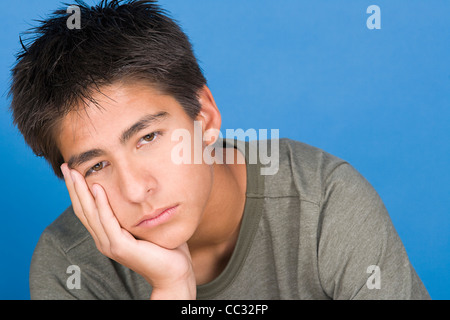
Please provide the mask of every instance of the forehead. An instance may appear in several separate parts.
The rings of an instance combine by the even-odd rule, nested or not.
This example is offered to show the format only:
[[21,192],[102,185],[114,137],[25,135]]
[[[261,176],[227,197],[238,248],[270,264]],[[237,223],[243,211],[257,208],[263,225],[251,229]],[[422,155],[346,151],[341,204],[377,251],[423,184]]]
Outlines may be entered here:
[[92,97],[95,103],[91,102],[78,106],[61,120],[59,127],[57,139],[58,146],[65,161],[74,153],[79,153],[91,148],[96,148],[110,144],[119,140],[121,133],[132,125],[139,119],[146,115],[167,112],[171,118],[181,119],[187,116],[179,103],[172,97],[161,93],[152,87],[144,84],[136,83],[126,85],[118,83],[102,88],[99,92],[95,92]]

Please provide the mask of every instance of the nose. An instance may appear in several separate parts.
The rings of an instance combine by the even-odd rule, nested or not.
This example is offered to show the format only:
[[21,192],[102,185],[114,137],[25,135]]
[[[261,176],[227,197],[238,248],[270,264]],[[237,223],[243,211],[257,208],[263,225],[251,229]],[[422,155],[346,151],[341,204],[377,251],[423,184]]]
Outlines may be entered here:
[[154,177],[149,170],[145,168],[145,166],[141,165],[128,161],[122,161],[120,165],[116,165],[117,172],[119,181],[118,182],[119,188],[123,196],[129,201],[133,203],[141,203],[147,200],[152,193],[156,187],[156,181]]

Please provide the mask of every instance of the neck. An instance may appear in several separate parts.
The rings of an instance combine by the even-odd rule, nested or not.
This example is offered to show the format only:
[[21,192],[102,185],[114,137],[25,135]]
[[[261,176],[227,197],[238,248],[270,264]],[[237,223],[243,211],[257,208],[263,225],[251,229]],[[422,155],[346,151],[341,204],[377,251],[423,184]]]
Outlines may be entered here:
[[[243,155],[235,148],[235,161],[231,164],[213,164],[213,168],[214,180],[210,198],[207,204],[200,224],[195,233],[188,242],[195,270],[196,269],[210,270],[207,272],[203,271],[204,276],[197,276],[204,279],[199,282],[206,282],[218,274],[225,266],[228,261],[235,246],[238,236],[240,228],[240,224],[244,209],[246,196],[246,167]],[[195,268],[196,264],[199,268]]]

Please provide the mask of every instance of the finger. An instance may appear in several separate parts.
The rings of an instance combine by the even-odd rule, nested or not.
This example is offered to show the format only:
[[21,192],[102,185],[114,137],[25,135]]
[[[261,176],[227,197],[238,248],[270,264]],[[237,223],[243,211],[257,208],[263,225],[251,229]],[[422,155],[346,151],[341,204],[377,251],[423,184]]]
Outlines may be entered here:
[[107,236],[111,240],[121,235],[122,229],[109,203],[106,193],[102,187],[95,183],[92,187],[93,192],[95,201],[98,211],[99,219]]
[[82,211],[82,207],[77,196],[75,191],[73,182],[71,177],[70,176],[70,169],[69,169],[67,164],[65,162],[62,166],[61,164],[61,170],[63,174],[67,190],[68,190],[74,211],[77,216],[83,223],[87,222]]
[[[99,184],[94,184],[92,188],[96,204],[98,209],[100,221],[102,224],[110,245],[109,250],[110,258],[111,258],[119,262],[126,261],[138,253],[134,245],[138,242],[136,240],[126,229],[122,228],[109,203],[107,195],[103,188]],[[129,250],[134,247],[134,250]]]
[[77,194],[75,190],[75,187],[70,174],[70,170],[65,162],[61,167],[61,170],[63,174],[67,190],[68,190],[70,199],[71,199],[73,210],[75,214],[86,228],[93,237],[97,243],[97,240],[95,234],[92,230],[83,211],[83,209]]
[[89,189],[83,176],[75,170],[71,169],[70,173],[73,183],[75,192],[77,196],[87,223],[92,231],[93,235],[97,238],[98,242],[96,242],[98,249],[103,252],[107,248],[109,247],[109,241],[107,236],[104,230],[99,218],[98,211],[95,201]]

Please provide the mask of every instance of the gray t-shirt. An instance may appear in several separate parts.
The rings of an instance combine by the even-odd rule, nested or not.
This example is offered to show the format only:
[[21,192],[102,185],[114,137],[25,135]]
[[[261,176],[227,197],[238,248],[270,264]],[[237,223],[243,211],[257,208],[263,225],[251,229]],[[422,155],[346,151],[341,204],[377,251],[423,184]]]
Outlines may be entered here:
[[[300,142],[287,139],[279,139],[279,171],[273,175],[261,175],[262,163],[249,161],[249,145],[258,141],[239,143],[235,145],[244,153],[247,165],[247,182],[246,201],[238,241],[228,264],[221,274],[211,282],[197,287],[197,299],[430,299],[429,295],[409,261],[403,245],[396,232],[381,199],[371,185],[348,163],[319,149]],[[63,214],[44,230],[33,255],[30,271],[30,290],[32,299],[149,299],[152,288],[140,275],[104,256],[97,250],[93,239],[69,207]],[[230,147],[234,140],[224,140]]]

